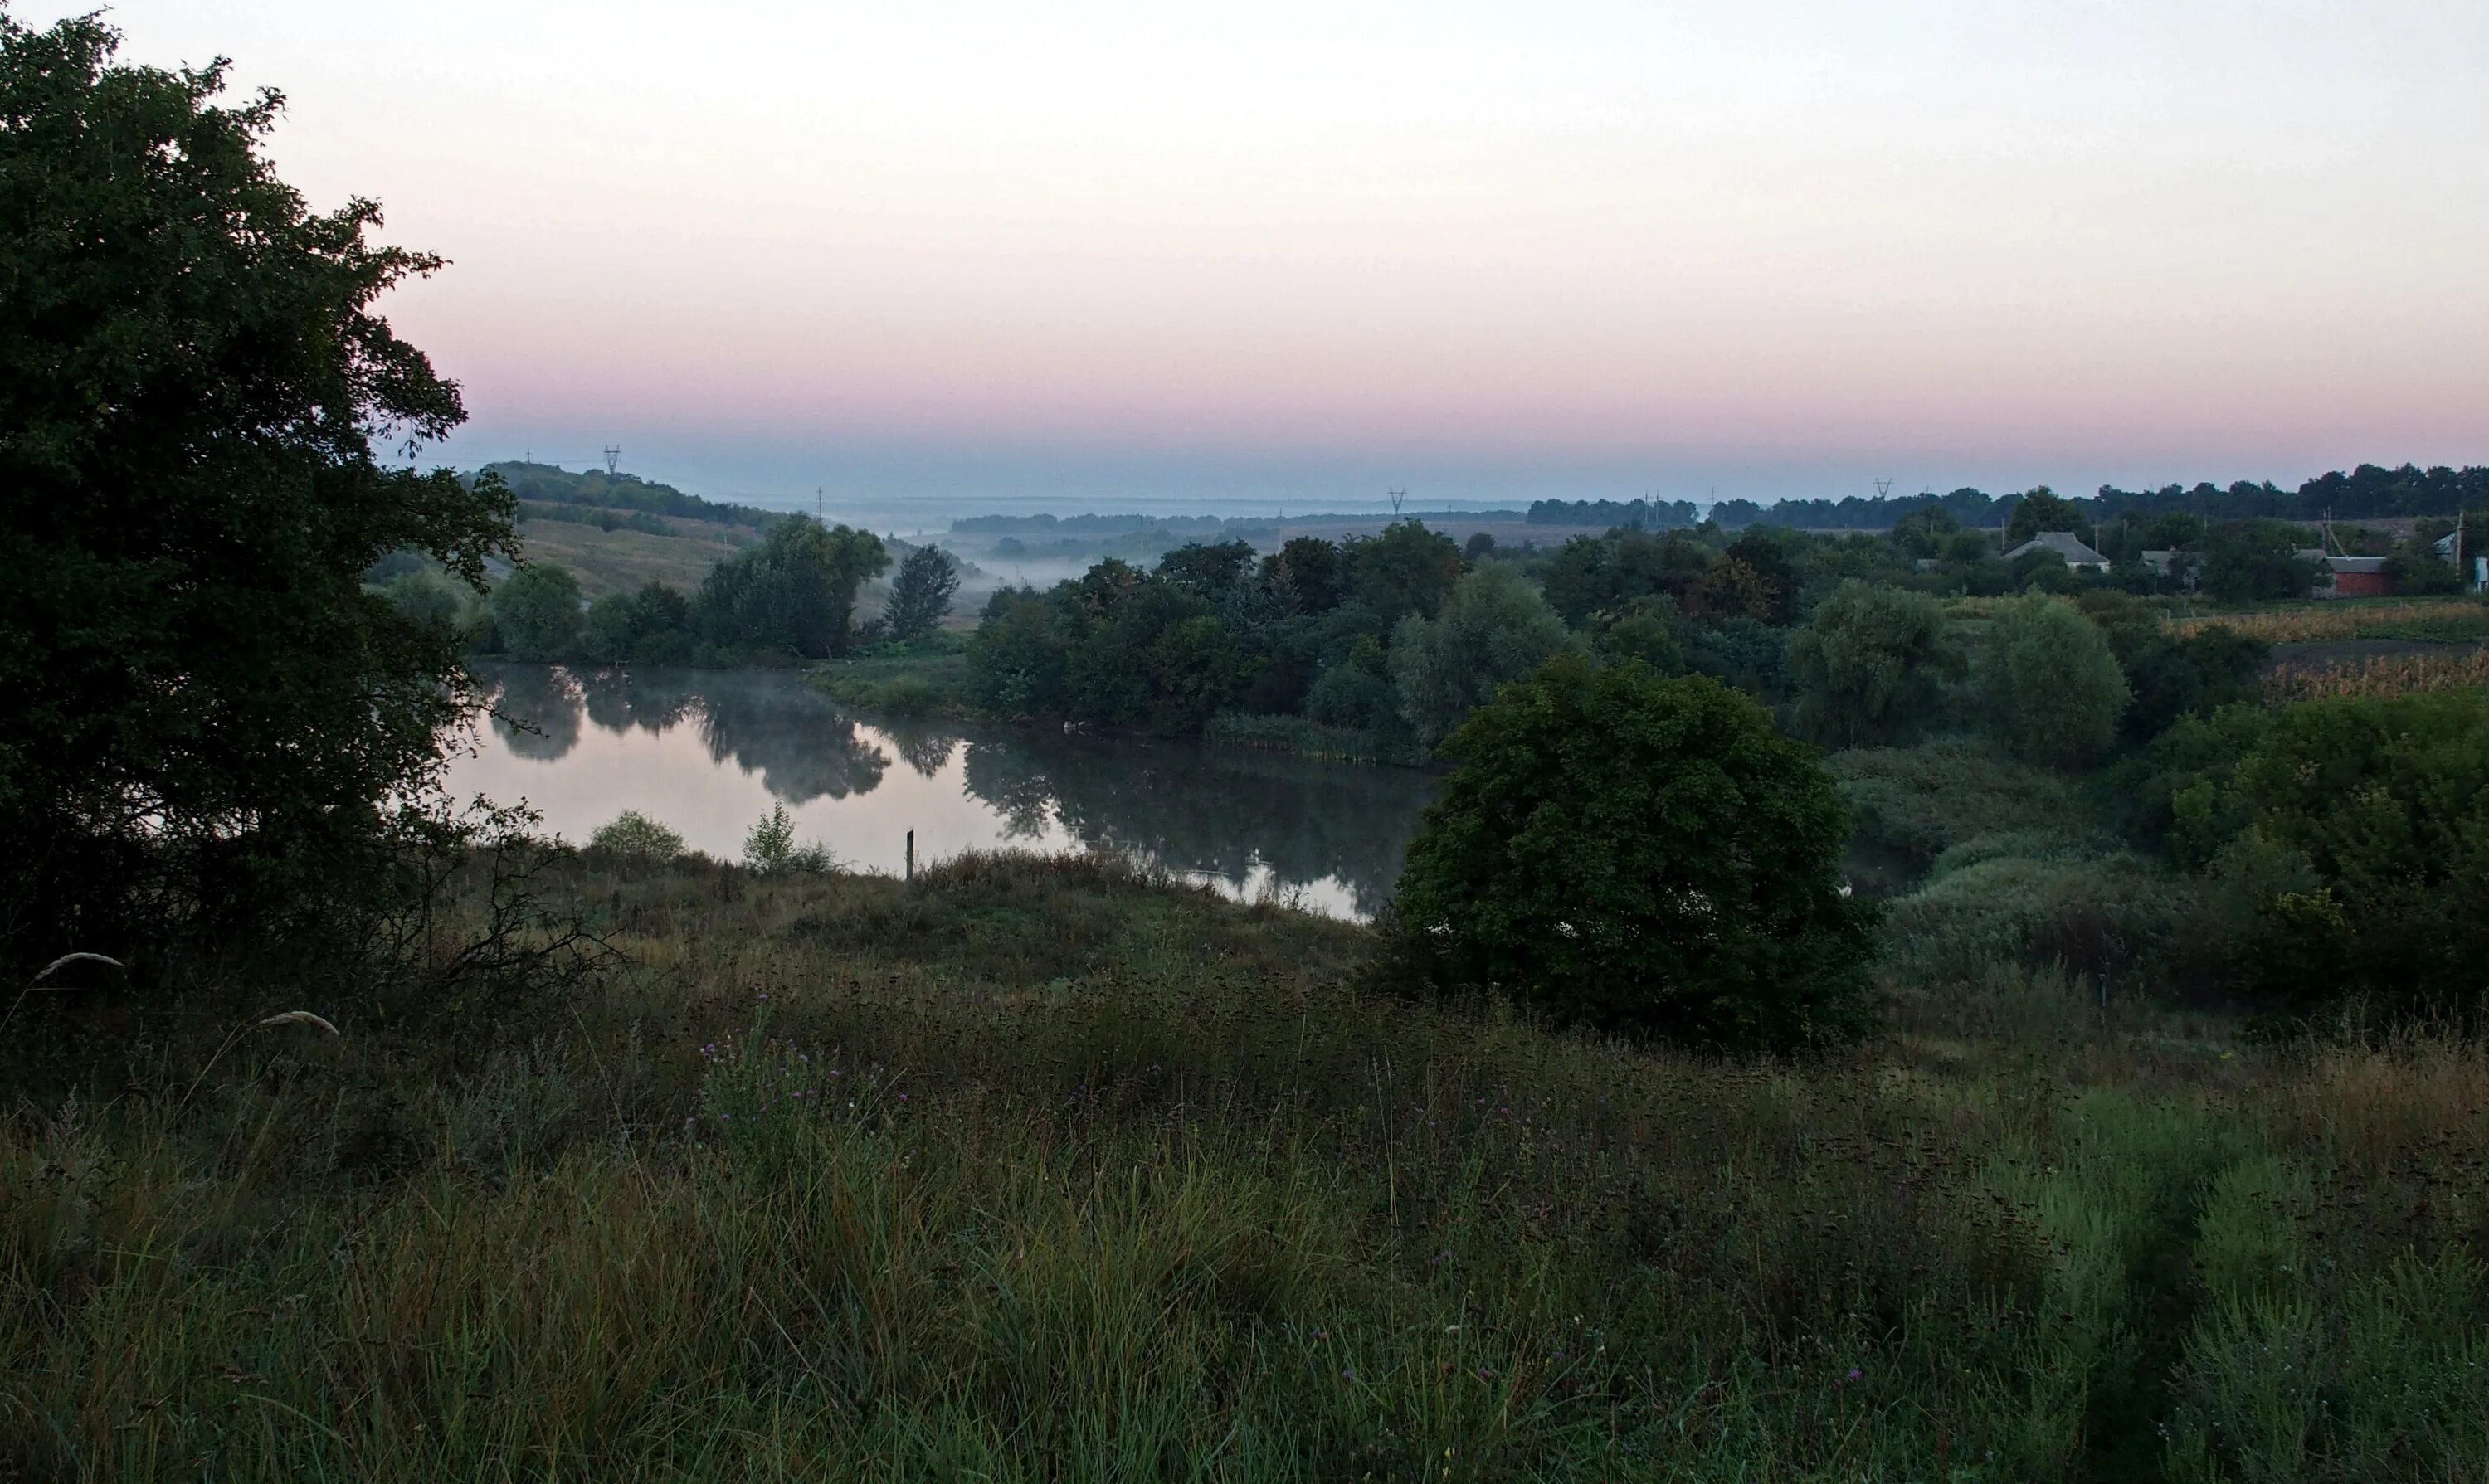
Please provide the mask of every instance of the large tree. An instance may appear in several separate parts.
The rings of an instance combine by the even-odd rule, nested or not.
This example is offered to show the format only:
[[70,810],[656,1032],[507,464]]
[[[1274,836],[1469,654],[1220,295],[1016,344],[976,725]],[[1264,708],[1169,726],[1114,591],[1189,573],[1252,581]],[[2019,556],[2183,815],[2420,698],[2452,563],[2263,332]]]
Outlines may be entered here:
[[435,734],[468,703],[452,628],[411,617],[360,581],[384,554],[413,548],[480,590],[487,556],[514,552],[506,487],[412,468],[414,454],[465,418],[458,391],[372,309],[390,287],[442,267],[438,257],[371,242],[382,213],[365,198],[315,214],[263,156],[280,96],[223,104],[224,63],[176,72],[115,63],[119,35],[90,15],[36,31],[0,14],[0,509],[8,543],[0,582],[0,951],[12,967],[63,949],[126,950],[148,931],[289,906],[315,915],[329,892],[370,880],[366,856],[395,803],[419,793],[440,764]]
[[1659,680],[1638,664],[1605,668],[1567,652],[1480,707],[1442,749],[1457,764],[1412,842],[1394,904],[1402,943],[1423,975],[1441,985],[1495,986],[1564,1019],[1741,1050],[1797,1046],[1852,1038],[1874,1018],[1868,969],[1875,932],[1874,907],[1845,894],[1839,868],[1850,822],[1833,783],[1805,745],[1781,736],[1759,704],[1705,676]]
[[1934,721],[1942,678],[1957,669],[1940,605],[1927,594],[1853,580],[1843,582],[1789,639],[1786,664],[1799,690],[1799,718],[1808,734],[1834,746],[1895,742]]

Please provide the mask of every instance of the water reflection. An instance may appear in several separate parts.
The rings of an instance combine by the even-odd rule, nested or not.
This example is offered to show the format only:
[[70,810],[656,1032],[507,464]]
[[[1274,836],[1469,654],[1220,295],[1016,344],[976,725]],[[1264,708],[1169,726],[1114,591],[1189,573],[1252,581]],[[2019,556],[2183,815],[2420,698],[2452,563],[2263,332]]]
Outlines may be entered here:
[[793,674],[647,670],[592,672],[512,666],[478,672],[495,691],[496,717],[478,756],[460,762],[452,786],[538,807],[552,829],[577,841],[628,807],[679,830],[695,847],[730,857],[768,800],[787,805],[801,831],[861,869],[897,870],[909,830],[919,835],[919,860],[994,846],[1125,852],[1244,897],[1274,890],[1341,915],[1369,916],[1384,904],[1434,779],[1415,772],[1310,763],[1282,756],[1012,728],[859,722]]

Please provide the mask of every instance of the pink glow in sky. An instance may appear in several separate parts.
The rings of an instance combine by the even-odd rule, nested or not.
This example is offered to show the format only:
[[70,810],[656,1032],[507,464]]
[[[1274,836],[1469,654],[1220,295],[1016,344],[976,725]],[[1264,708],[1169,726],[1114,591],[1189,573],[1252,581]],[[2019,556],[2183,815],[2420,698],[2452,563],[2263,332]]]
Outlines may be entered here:
[[[240,82],[288,91],[279,167],[318,202],[377,195],[395,240],[446,253],[456,267],[392,304],[399,327],[466,385],[473,421],[450,456],[585,458],[615,441],[630,467],[707,492],[1073,493],[1117,478],[1179,490],[1356,491],[1397,473],[1459,495],[1862,493],[1880,474],[1910,487],[2300,476],[2360,460],[2489,461],[2489,7],[2471,3],[1661,4],[599,4],[444,1],[420,13],[302,0],[126,0],[111,11],[132,59],[171,64],[231,53]],[[17,4],[29,23],[69,8]]]

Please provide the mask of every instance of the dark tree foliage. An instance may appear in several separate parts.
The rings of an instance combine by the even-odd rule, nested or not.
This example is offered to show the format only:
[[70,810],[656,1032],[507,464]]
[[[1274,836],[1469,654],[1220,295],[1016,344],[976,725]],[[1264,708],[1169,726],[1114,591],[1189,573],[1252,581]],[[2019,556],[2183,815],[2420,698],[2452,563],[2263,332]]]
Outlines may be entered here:
[[1284,591],[1297,612],[1317,615],[1338,607],[1348,596],[1349,577],[1346,556],[1336,543],[1318,537],[1293,537],[1277,552],[1263,559],[1262,574],[1266,581]]
[[2133,696],[2120,723],[2129,743],[2148,743],[2188,716],[2205,717],[2223,706],[2254,701],[2270,644],[2218,625],[2189,635],[2171,634],[2157,610],[2125,593],[2102,592],[2084,595],[2078,606],[2103,631]]
[[1430,619],[1438,614],[1463,571],[1460,548],[1447,537],[1411,519],[1389,524],[1377,537],[1353,540],[1346,548],[1352,594],[1386,618],[1393,621],[1412,613]]
[[583,658],[601,665],[628,663],[679,664],[691,659],[692,605],[682,592],[669,585],[651,582],[631,593],[607,594],[590,605],[582,622],[579,646]]
[[2489,953],[2489,697],[2474,690],[2389,699],[2339,699],[2266,710],[2242,706],[2177,727],[2158,752],[2167,770],[2172,849],[2186,862],[2214,867],[2277,851],[2310,879],[2258,891],[2241,965],[2247,987],[2277,1009],[2301,1010],[2356,994],[2388,1011],[2481,1015]]
[[2014,504],[2006,525],[2004,540],[2008,549],[2027,541],[2042,532],[2056,530],[2070,531],[2088,544],[2094,535],[2094,523],[2081,501],[2061,497],[2045,485],[2024,493]]
[[2307,532],[2279,521],[2230,522],[2211,528],[2201,539],[2203,591],[2221,603],[2304,596],[2318,572],[2315,562],[2297,554],[2308,544]]
[[933,633],[949,613],[961,579],[957,561],[945,551],[932,545],[916,548],[900,563],[882,617],[892,637],[902,640],[922,639]]
[[1396,893],[1397,928],[1419,974],[1443,985],[1494,985],[1564,1020],[1736,1050],[1794,1048],[1855,1039],[1874,1018],[1869,979],[1876,918],[1871,902],[1845,896],[1839,866],[1848,832],[1848,813],[1811,750],[1777,733],[1760,705],[1706,677],[1657,680],[1639,665],[1600,668],[1585,656],[1565,653],[1473,713],[1442,750],[1458,764],[1422,820]]
[[514,659],[530,662],[550,662],[570,658],[577,648],[583,620],[581,589],[572,574],[558,564],[525,563],[492,591],[489,604],[495,637],[501,651]]
[[0,15],[0,476],[10,555],[0,565],[0,953],[14,965],[68,949],[116,952],[187,926],[212,930],[248,917],[264,934],[321,917],[342,893],[369,891],[393,807],[438,776],[437,732],[469,703],[454,634],[362,589],[361,575],[386,553],[413,549],[480,590],[487,555],[512,553],[512,498],[501,482],[383,466],[375,442],[411,453],[464,420],[458,390],[371,310],[386,289],[440,268],[439,258],[368,241],[382,214],[368,199],[314,214],[261,155],[282,101],[272,92],[237,106],[220,105],[224,64],[175,72],[114,64],[118,34],[91,16],[38,32]]
[[1786,664],[1799,691],[1799,720],[1807,734],[1834,746],[1889,744],[1906,738],[1935,719],[1941,681],[1960,668],[1948,640],[1942,608],[1932,597],[1897,588],[1852,581],[1844,583],[1788,640]]
[[1191,543],[1169,552],[1160,558],[1158,575],[1215,605],[1222,604],[1254,568],[1251,545],[1239,539],[1216,544]]
[[852,642],[854,599],[863,584],[889,566],[887,552],[877,535],[842,526],[826,528],[809,516],[798,515],[772,526],[760,542],[715,565],[701,586],[698,618],[708,639],[721,646],[740,648],[784,648],[809,660],[844,653]]

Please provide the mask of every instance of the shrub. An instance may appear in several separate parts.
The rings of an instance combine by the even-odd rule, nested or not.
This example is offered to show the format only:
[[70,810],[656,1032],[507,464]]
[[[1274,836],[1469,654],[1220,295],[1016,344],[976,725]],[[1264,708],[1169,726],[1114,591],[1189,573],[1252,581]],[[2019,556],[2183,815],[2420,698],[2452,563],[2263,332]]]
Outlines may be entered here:
[[1928,862],[1966,841],[2012,831],[2041,829],[2084,833],[2079,798],[2067,779],[2008,758],[1985,739],[1957,736],[1932,739],[1912,747],[1848,750],[1831,755],[1826,762],[1853,813],[1860,835]]
[[2068,601],[2036,594],[2001,607],[1995,617],[1982,672],[1982,688],[1995,732],[2017,756],[2046,765],[2073,766],[2095,758],[2109,748],[2130,697],[2128,684],[2104,635]]
[[2051,834],[1988,837],[1949,850],[1927,886],[1890,904],[1891,964],[1903,979],[1927,985],[1976,977],[1987,964],[2002,961],[2036,967],[2060,966],[2074,974],[2159,978],[2174,963],[2182,933],[2197,913],[2194,886],[2185,877],[2127,852],[2097,854],[2080,842]]
[[615,819],[597,829],[588,840],[589,848],[631,859],[661,863],[673,861],[685,853],[685,842],[680,834],[634,811],[626,811]]
[[2247,987],[2282,1006],[2299,1007],[2343,995],[2361,995],[2388,1011],[2476,1011],[2483,991],[2481,965],[2489,958],[2489,694],[2443,692],[2391,699],[2349,699],[2301,703],[2272,713],[2240,706],[2176,728],[2158,755],[2169,762],[2170,844],[2181,858],[2197,864],[2232,860],[2245,848],[2296,862],[2311,874],[2314,890],[2272,890],[2259,905],[2258,953],[2241,966]]
[[1478,709],[1443,749],[1458,764],[1421,821],[1397,890],[1398,936],[1418,977],[1443,985],[1495,985],[1565,1020],[1737,1049],[1790,1047],[1855,1038],[1872,1022],[1867,966],[1873,952],[1874,908],[1845,894],[1838,868],[1848,827],[1833,784],[1804,746],[1780,735],[1756,702],[1703,676],[1658,680],[1637,664],[1602,669],[1581,654],[1562,654]]
[[900,676],[887,681],[873,690],[870,705],[894,717],[918,718],[930,715],[939,708],[941,698],[936,688],[924,679],[913,676]]
[[795,841],[792,822],[782,804],[773,806],[771,813],[757,823],[747,836],[743,849],[743,865],[749,870],[764,874],[789,873],[827,874],[835,868],[835,860],[826,848],[818,843],[799,844]]

